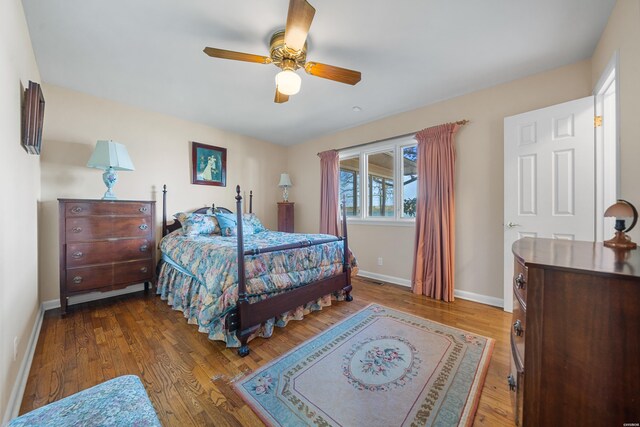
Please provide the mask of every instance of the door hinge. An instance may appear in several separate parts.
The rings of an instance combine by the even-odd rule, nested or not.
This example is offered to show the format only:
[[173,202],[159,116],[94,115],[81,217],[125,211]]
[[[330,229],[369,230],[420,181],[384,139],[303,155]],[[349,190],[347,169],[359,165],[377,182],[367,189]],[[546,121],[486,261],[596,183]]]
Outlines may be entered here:
[[601,127],[602,125],[602,116],[594,116],[594,127]]

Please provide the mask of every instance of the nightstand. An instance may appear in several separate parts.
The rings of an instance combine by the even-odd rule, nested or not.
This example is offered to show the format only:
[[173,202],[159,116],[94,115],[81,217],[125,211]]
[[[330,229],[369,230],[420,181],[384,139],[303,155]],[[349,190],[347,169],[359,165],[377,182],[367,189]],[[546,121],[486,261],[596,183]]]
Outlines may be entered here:
[[294,233],[294,202],[278,202],[278,231],[285,232]]

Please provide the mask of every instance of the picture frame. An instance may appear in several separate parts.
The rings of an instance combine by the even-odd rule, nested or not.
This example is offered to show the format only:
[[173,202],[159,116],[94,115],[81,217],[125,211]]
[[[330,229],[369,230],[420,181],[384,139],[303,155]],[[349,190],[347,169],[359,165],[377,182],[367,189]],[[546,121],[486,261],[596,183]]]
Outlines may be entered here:
[[41,150],[43,122],[45,102],[40,85],[30,80],[28,86],[25,92],[22,114],[22,135],[21,144],[27,153],[32,154],[39,155]]
[[219,147],[195,142],[191,142],[191,151],[192,155],[191,162],[191,166],[192,176],[191,183],[199,185],[208,185],[226,187],[226,164],[227,152],[226,148]]

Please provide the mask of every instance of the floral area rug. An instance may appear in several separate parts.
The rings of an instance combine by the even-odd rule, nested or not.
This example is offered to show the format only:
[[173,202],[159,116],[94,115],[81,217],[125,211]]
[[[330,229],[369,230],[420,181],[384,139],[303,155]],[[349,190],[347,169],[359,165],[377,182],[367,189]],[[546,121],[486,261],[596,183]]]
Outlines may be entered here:
[[491,356],[494,340],[440,324],[396,310],[373,304],[344,320],[236,383],[235,389],[267,425],[280,426],[312,425],[317,426],[444,426],[471,425]]

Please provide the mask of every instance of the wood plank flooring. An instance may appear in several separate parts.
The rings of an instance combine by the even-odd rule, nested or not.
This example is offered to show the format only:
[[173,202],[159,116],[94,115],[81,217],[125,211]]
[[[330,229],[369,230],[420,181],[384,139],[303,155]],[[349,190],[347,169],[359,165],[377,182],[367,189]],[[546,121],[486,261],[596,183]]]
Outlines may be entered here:
[[334,302],[332,306],[306,316],[303,321],[293,321],[285,328],[276,328],[273,336],[268,340],[257,338],[250,343],[251,354],[244,359],[237,356],[235,349],[226,349],[223,343],[211,341],[193,325],[189,325],[181,312],[174,311],[156,295],[140,293],[73,306],[66,318],[60,318],[58,309],[46,312],[20,410],[21,414],[120,375],[135,374],[141,378],[163,425],[168,426],[262,426],[262,422],[234,392],[230,381],[263,365],[372,302],[381,304],[449,325],[494,338],[496,343],[474,422],[476,426],[513,425],[510,397],[506,381],[509,369],[509,332],[511,316],[500,309],[459,299],[452,303],[445,303],[412,294],[408,289],[389,284],[379,285],[365,280],[354,279],[353,302]]

